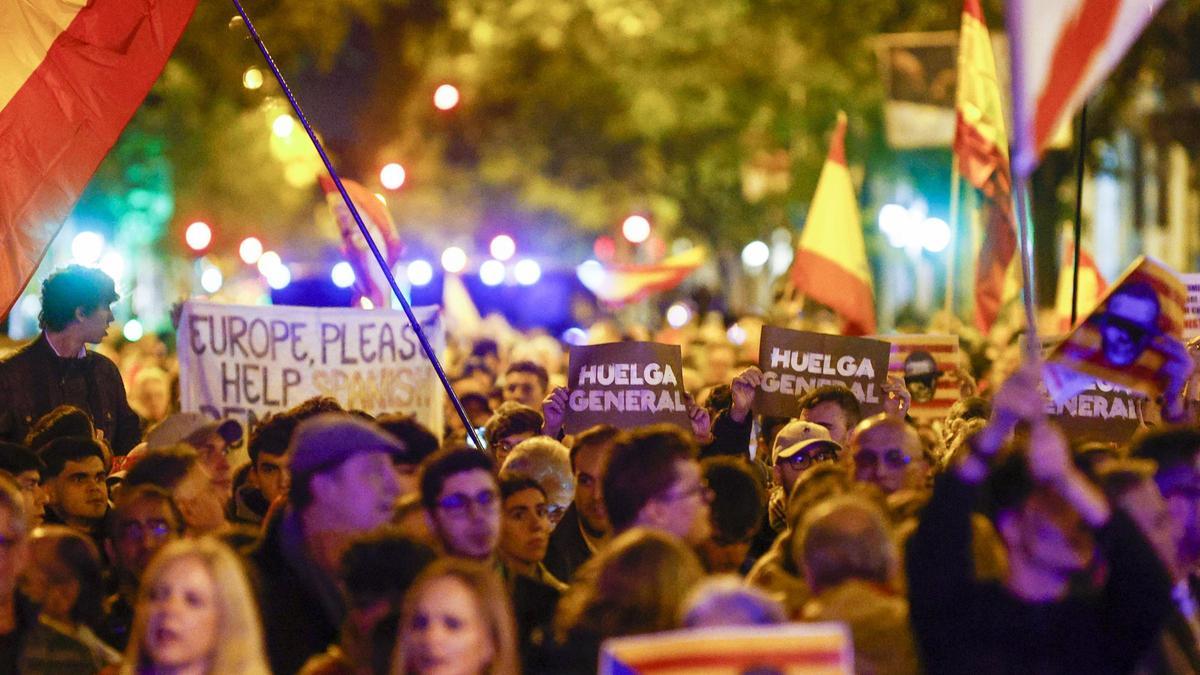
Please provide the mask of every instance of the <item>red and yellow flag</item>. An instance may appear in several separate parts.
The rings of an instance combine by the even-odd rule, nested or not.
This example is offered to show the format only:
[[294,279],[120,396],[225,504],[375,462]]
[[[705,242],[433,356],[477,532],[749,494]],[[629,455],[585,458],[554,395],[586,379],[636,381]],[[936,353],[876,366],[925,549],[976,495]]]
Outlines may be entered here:
[[73,207],[96,168],[117,139],[159,75],[196,6],[197,0],[45,0],[0,2],[0,177],[0,312],[6,314],[43,257],[46,248]]
[[694,247],[666,258],[657,263],[645,265],[619,265],[608,268],[595,268],[588,270],[581,267],[580,280],[602,302],[613,307],[639,301],[654,294],[674,289],[703,264],[707,257],[706,248]]
[[844,333],[848,335],[866,335],[875,333],[876,322],[871,273],[868,262],[857,198],[846,161],[844,144],[847,122],[844,112],[839,114],[826,161],[822,170],[791,270],[791,279],[799,292],[834,310],[844,321]]
[[1008,143],[993,51],[988,31],[978,0],[965,0],[959,49],[956,110],[957,123],[953,147],[963,178],[986,197],[983,240],[978,255],[975,273],[975,325],[983,331],[988,331],[998,315],[1004,299],[1006,273],[1017,247]]

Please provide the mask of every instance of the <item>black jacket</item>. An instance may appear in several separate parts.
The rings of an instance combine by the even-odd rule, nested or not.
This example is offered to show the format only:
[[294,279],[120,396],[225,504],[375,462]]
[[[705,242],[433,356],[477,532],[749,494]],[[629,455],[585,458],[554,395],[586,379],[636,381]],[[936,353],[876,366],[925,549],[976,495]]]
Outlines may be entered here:
[[141,439],[141,422],[136,413],[130,408],[119,370],[113,362],[103,355],[90,351],[82,358],[62,358],[57,355],[43,334],[0,363],[0,439],[21,443],[29,430],[40,417],[62,404],[75,405],[90,414],[97,429],[101,430],[113,453],[117,455],[127,454]]
[[917,528],[908,541],[906,554],[911,620],[926,671],[932,675],[943,673],[986,675],[992,673],[1090,673],[1129,673],[1157,639],[1173,609],[1169,574],[1131,519],[1119,509],[1095,534],[1099,551],[1108,565],[1108,579],[1094,595],[1072,595],[1058,602],[1033,603],[1018,598],[999,583],[975,580],[971,555],[971,513],[981,491],[949,472],[939,477]]
[[544,563],[546,569],[558,579],[569,584],[577,569],[591,558],[592,554],[581,532],[578,511],[573,501],[564,513],[563,517],[550,536],[548,548]]
[[305,557],[298,515],[289,509],[282,510],[267,523],[262,537],[247,556],[252,568],[262,616],[267,653],[272,672],[278,675],[289,675],[300,670],[311,656],[321,653],[338,640],[340,627],[345,617],[345,609],[334,585]]

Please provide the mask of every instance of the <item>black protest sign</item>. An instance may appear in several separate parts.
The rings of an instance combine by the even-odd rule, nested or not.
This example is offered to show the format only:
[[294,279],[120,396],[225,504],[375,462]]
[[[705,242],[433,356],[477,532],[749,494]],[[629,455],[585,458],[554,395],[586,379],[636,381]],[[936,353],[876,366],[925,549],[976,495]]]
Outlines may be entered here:
[[564,424],[567,433],[577,433],[598,424],[608,424],[621,428],[629,428],[657,423],[671,423],[686,429],[691,429],[681,378],[682,362],[680,346],[644,342],[621,342],[607,344],[570,347],[568,381],[569,395]]
[[798,398],[805,393],[823,385],[840,384],[851,389],[860,402],[865,416],[881,413],[886,395],[881,389],[887,377],[890,343],[877,340],[792,330],[764,325],[761,336],[759,365],[763,373],[762,383],[756,392],[753,406],[754,412],[772,416],[795,417],[799,415]]
[[1140,394],[1107,382],[1096,380],[1084,391],[1066,400],[1060,405],[1050,401],[1047,394],[1047,413],[1061,428],[1071,442],[1103,442],[1123,444],[1128,442],[1138,428],[1139,422],[1137,407]]

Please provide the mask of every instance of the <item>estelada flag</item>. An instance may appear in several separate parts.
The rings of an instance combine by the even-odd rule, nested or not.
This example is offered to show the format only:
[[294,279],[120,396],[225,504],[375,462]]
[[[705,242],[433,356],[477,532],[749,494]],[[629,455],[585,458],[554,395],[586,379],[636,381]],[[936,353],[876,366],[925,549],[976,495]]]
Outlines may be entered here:
[[963,12],[959,52],[956,103],[956,128],[953,147],[962,175],[968,183],[985,195],[984,206],[988,212],[984,220],[983,238],[978,254],[975,275],[975,325],[986,333],[997,317],[1004,298],[1006,272],[1014,256],[1017,245],[1007,133],[994,56],[988,30],[978,0],[965,0]]
[[944,418],[956,401],[962,397],[958,377],[960,365],[959,344],[958,338],[953,335],[919,334],[906,334],[878,337],[891,343],[888,368],[889,374],[903,378],[912,398],[909,415],[916,419],[927,420]]
[[846,113],[839,113],[826,161],[821,172],[791,270],[791,278],[797,291],[834,310],[843,319],[845,335],[866,335],[875,332],[876,322],[871,273],[867,257],[861,218],[852,180],[846,161],[844,142],[847,124]]
[[1163,337],[1179,340],[1183,330],[1186,289],[1173,270],[1157,260],[1143,256],[1134,262],[1106,294],[1093,312],[1067,335],[1063,342],[1052,351],[1046,362],[1044,380],[1049,393],[1056,403],[1078,394],[1080,383],[1096,379],[1114,383],[1153,397],[1161,391],[1159,372],[1167,358],[1155,344]]
[[1028,176],[1036,166],[1054,131],[1070,117],[1117,64],[1165,0],[1008,0],[1008,37],[1011,45],[1015,143],[1013,163],[1018,176]]
[[602,644],[598,675],[741,675],[745,673],[778,673],[786,675],[846,675],[854,672],[853,648],[846,627],[839,623],[795,623],[772,626],[747,626],[692,629],[610,639]]
[[654,294],[675,288],[702,265],[708,256],[705,247],[694,247],[680,253],[667,257],[657,263],[641,265],[619,265],[603,268],[595,274],[582,274],[579,279],[602,302],[613,307],[641,300]]
[[38,1],[6,0],[0,3],[0,245],[0,315],[6,314],[27,282],[99,164],[116,141],[164,67],[197,4],[197,0],[42,0]]
[[[378,264],[354,218],[332,179],[325,173],[319,175],[319,182],[325,194],[327,204],[339,227],[343,253],[355,272],[355,288],[362,296],[370,299],[374,307],[384,309],[390,306],[391,289],[386,277]],[[342,184],[390,269],[399,260],[403,247],[398,231],[382,195],[372,193],[358,182],[343,178]]]

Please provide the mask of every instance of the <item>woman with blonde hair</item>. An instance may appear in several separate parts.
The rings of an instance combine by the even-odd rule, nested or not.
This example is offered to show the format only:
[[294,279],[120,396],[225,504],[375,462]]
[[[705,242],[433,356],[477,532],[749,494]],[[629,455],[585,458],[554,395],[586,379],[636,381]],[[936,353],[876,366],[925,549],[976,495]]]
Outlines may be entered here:
[[556,673],[595,672],[600,643],[607,638],[651,633],[679,628],[680,608],[690,591],[705,575],[696,554],[678,538],[656,530],[633,528],[620,535],[579,569],[573,582],[560,601],[555,621],[555,637],[558,647],[548,656]]
[[392,665],[392,675],[517,675],[521,672],[518,658],[515,621],[508,595],[498,574],[479,562],[444,557],[425,569],[407,593],[401,615]]
[[228,546],[212,538],[173,541],[158,552],[145,573],[122,675],[138,675],[165,672],[194,675],[270,675],[264,650],[261,625],[250,586],[240,560]]

